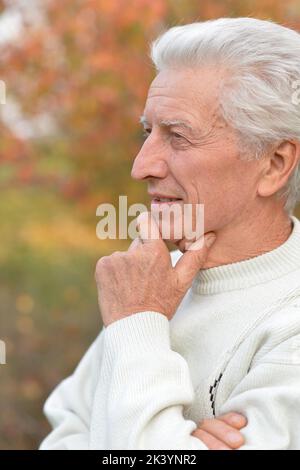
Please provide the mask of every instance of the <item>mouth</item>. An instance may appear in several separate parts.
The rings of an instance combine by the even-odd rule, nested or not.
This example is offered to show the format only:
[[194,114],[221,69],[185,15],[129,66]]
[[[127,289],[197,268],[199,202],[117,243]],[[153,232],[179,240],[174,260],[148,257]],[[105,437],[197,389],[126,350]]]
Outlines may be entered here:
[[152,205],[171,204],[182,201],[182,198],[178,198],[170,196],[163,195],[159,195],[155,194],[156,195],[150,194],[151,200],[151,205]]
[[151,201],[151,205],[163,205],[161,204],[167,205],[165,204],[170,205],[179,202],[183,200],[181,199],[162,198],[153,198]]

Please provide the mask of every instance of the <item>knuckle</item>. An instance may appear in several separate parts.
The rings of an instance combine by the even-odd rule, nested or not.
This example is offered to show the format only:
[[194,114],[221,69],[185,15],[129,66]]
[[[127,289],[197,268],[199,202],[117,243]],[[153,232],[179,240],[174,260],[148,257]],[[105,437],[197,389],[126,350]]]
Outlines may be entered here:
[[234,412],[230,412],[228,413],[223,415],[218,418],[227,423],[231,426],[236,427],[241,427],[245,426],[246,422],[247,422],[245,417],[242,415],[238,413]]
[[226,414],[223,416],[230,418],[236,418],[236,417],[240,418],[241,416],[241,415],[235,412],[230,412]]
[[126,260],[126,253],[120,251],[116,251],[111,254],[107,256],[104,256],[99,259],[96,264],[95,271],[95,276],[96,278],[100,276],[101,277],[104,273],[107,274],[107,272],[113,270],[113,269],[118,270],[118,268],[120,264],[120,262]]
[[233,435],[231,431],[227,431],[224,436],[225,441],[229,444],[231,448],[236,449],[240,447],[240,446],[244,444],[244,438],[241,433],[240,433],[236,431]]
[[109,258],[111,258],[108,256],[104,256],[99,259],[98,260],[96,264],[95,271],[95,276],[97,277],[102,274],[103,269],[104,269],[108,266],[110,262]]
[[109,256],[112,258],[117,258],[121,256],[122,256],[122,252],[120,251],[115,251]]
[[223,414],[218,417],[221,420],[226,422],[229,421],[230,423],[235,420],[238,415],[233,412],[230,412]]
[[152,245],[155,245],[150,247],[152,248],[144,251],[148,251],[147,252],[146,256],[154,262],[152,263],[157,263],[157,262],[161,257],[161,250],[154,244]]
[[244,436],[239,432],[240,433],[236,433],[236,439],[237,439],[236,443],[232,444],[232,447],[237,448],[244,444],[245,442]]

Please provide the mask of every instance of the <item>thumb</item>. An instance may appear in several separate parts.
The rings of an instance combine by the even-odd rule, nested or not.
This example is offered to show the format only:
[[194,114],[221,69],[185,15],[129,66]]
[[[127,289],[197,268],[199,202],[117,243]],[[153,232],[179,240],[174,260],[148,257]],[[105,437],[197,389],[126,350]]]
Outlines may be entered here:
[[195,276],[204,263],[207,257],[208,253],[216,238],[216,236],[213,232],[209,232],[203,236],[191,245],[189,247],[185,253],[181,256],[179,260],[176,264],[174,269],[177,273],[178,279],[181,286],[190,287]]

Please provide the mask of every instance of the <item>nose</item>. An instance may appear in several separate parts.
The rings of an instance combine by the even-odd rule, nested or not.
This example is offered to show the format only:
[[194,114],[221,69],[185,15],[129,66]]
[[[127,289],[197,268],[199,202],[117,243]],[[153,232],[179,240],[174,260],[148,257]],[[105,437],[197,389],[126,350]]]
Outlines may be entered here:
[[162,154],[161,148],[160,151],[155,144],[150,142],[150,137],[146,140],[143,145],[135,159],[132,167],[131,174],[132,178],[136,180],[142,180],[150,177],[161,178],[166,178],[168,171],[168,166],[166,162],[165,158]]

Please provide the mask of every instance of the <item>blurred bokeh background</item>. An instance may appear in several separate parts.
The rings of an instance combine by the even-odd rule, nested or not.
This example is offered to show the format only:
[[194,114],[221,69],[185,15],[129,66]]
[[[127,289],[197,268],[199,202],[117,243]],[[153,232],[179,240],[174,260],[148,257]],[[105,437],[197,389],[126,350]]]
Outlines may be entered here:
[[98,310],[94,276],[95,263],[99,257],[118,249],[126,249],[129,242],[101,241],[96,237],[96,208],[100,203],[109,202],[117,205],[119,194],[127,194],[130,203],[147,201],[145,188],[130,180],[130,168],[142,141],[142,133],[138,121],[143,109],[148,87],[155,74],[149,56],[149,42],[166,28],[174,25],[224,16],[250,16],[275,20],[300,31],[300,1],[295,0],[120,0],[0,0],[0,79],[6,83],[6,104],[0,105],[0,333],[0,338],[7,343],[7,365],[0,365],[0,449],[35,449],[50,429],[42,413],[43,402],[55,385],[71,372],[102,327]]

